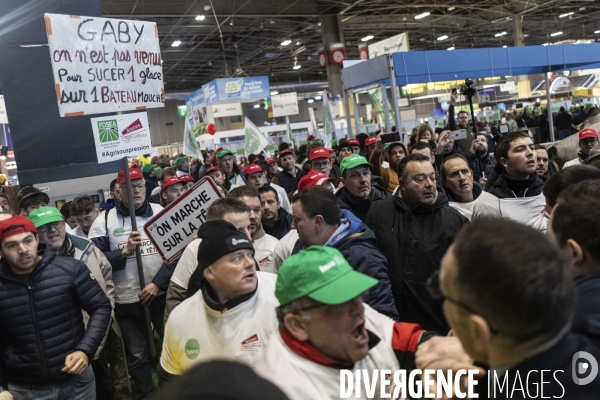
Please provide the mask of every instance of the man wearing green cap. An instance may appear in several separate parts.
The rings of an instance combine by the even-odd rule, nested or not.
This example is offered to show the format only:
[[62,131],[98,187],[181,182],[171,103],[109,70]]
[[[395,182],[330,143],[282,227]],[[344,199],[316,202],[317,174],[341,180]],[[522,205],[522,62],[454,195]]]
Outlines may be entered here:
[[148,163],[149,164],[142,164],[141,171],[145,179],[146,193],[146,200],[151,196],[152,192],[155,188],[159,186],[158,183],[157,173],[155,169],[156,165]]
[[181,177],[184,174],[189,174],[189,157],[184,156],[176,158],[174,165],[177,169],[177,177]]
[[[381,141],[381,136],[385,134],[384,132],[377,137],[375,149],[372,153],[369,160],[372,165],[371,171],[373,174],[381,177],[382,185],[389,193],[393,193],[398,186],[399,183],[396,169],[401,159],[408,155],[408,151],[405,145],[400,142],[393,142],[385,144]],[[384,151],[390,168],[386,168],[382,165],[383,159],[382,154]]]
[[355,154],[343,158],[340,169],[342,174],[341,181],[344,186],[338,190],[335,194],[341,209],[346,209],[350,211],[364,223],[368,212],[371,205],[374,201],[381,200],[391,196],[385,189],[378,185],[371,182],[372,177],[369,168],[373,166],[367,162],[365,157]]
[[227,178],[224,185],[226,190],[230,190],[234,187],[241,186],[245,185],[243,172],[239,169],[236,163],[236,157],[234,153],[230,150],[226,149],[222,149],[216,153],[217,162],[223,172]]
[[[409,358],[421,342],[429,338],[431,334],[425,333],[417,324],[397,323],[372,309],[362,301],[361,294],[377,284],[377,280],[354,270],[338,250],[330,247],[312,246],[285,260],[278,273],[275,294],[281,305],[276,310],[279,323],[279,331],[271,337],[262,359],[256,367],[257,372],[280,387],[291,400],[340,398],[341,370],[350,370],[353,375],[359,371],[368,371],[368,376],[372,376],[374,370],[385,369],[394,371],[400,368],[410,368]],[[379,380],[374,393],[380,394]],[[391,393],[394,385],[386,387],[386,392]]]

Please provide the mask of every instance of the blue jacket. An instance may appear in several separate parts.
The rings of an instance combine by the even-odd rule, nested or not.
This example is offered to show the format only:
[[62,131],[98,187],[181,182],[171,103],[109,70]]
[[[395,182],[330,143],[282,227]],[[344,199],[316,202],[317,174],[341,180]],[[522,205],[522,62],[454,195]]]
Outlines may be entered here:
[[[91,275],[85,264],[72,258],[59,257],[52,248],[40,245],[41,260],[30,275],[28,285],[15,278],[6,260],[0,260],[0,345],[1,363],[4,368],[0,373],[0,386],[6,388],[6,382],[22,385],[42,385],[59,383],[74,376],[60,371],[65,365],[65,357],[75,351],[83,351],[91,361],[107,330],[111,317],[112,306],[98,283]],[[84,328],[82,309],[90,315],[87,329]]]

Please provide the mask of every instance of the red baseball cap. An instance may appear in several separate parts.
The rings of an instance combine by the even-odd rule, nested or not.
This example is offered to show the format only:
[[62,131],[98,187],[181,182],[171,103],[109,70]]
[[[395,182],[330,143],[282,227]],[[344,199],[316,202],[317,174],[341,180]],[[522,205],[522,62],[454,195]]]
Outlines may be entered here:
[[179,183],[181,184],[185,184],[185,182],[176,177],[170,177],[164,181],[161,186],[161,191],[163,191],[167,188],[171,186]]
[[207,169],[206,174],[210,173],[211,172],[220,171],[220,167],[216,166],[211,166],[211,167]]
[[[129,168],[130,178],[132,180],[143,179],[143,176],[139,168]],[[117,179],[117,183],[124,183],[126,182],[124,170],[120,170],[118,174]]]
[[357,139],[349,139],[348,138],[347,143],[354,146],[360,146],[360,141]]
[[4,220],[0,222],[0,241],[8,237],[18,234],[28,232],[37,233],[35,226],[31,220],[24,216],[16,216]]
[[594,129],[590,128],[585,128],[579,132],[579,139],[580,141],[587,138],[598,138],[598,134],[597,133]]
[[293,150],[288,148],[289,149],[285,149],[280,152],[279,152],[278,156],[280,157],[286,154],[290,154],[295,155],[295,154]]
[[189,174],[182,174],[179,178],[180,181],[185,182],[194,182],[194,178]]
[[300,180],[297,188],[299,192],[310,187],[317,186],[323,186],[326,182],[335,181],[335,178],[331,178],[321,172],[315,170],[311,170],[303,177]]
[[328,150],[324,147],[319,147],[311,150],[308,157],[309,161],[311,161],[318,158],[329,158],[330,156],[329,150]]
[[377,139],[377,136],[369,136],[365,141],[365,147],[367,147],[376,143]]
[[243,171],[245,176],[248,176],[252,174],[260,172],[264,172],[264,171],[260,165],[254,164],[250,164]]
[[267,158],[266,161],[267,165],[268,164],[276,163],[277,162],[275,158]]

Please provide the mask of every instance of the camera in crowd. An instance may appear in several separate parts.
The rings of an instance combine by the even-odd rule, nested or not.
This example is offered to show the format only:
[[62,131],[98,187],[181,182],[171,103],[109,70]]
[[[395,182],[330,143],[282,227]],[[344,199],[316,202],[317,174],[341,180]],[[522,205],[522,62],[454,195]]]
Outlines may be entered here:
[[469,79],[465,79],[465,83],[460,87],[460,94],[469,98],[471,98],[477,93],[477,89],[473,86],[473,81]]

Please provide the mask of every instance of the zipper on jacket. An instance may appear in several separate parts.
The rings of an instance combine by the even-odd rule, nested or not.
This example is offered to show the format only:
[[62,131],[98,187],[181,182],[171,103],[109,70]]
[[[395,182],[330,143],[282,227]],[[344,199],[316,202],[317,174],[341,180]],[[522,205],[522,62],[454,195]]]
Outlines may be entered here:
[[48,384],[51,384],[48,373],[48,370],[43,348],[41,338],[39,325],[36,316],[33,299],[33,292],[34,288],[27,284],[29,298],[29,302],[36,333],[36,337],[38,344],[39,349],[42,362],[42,365],[45,377]]

